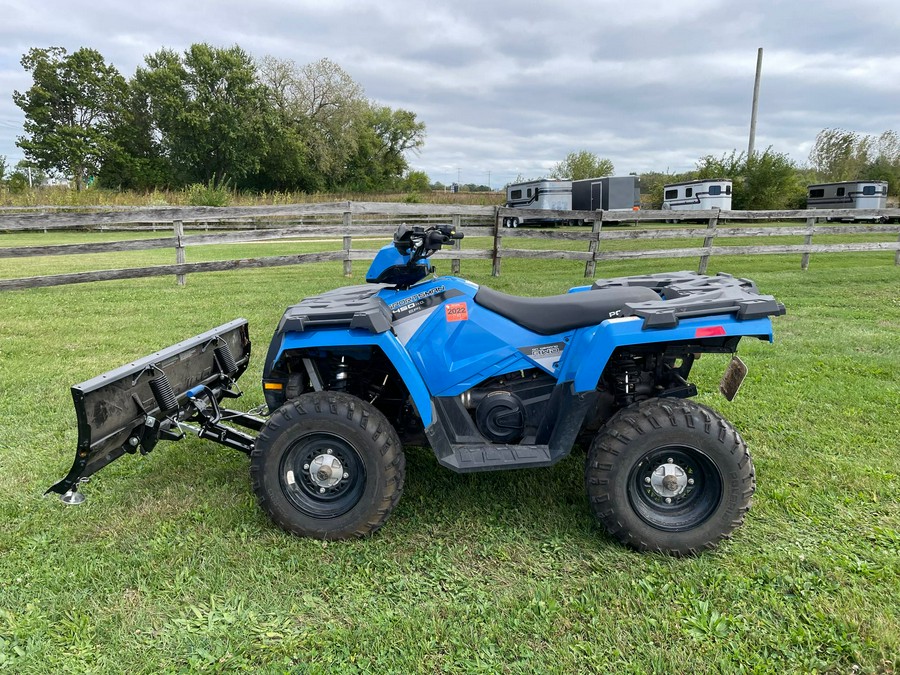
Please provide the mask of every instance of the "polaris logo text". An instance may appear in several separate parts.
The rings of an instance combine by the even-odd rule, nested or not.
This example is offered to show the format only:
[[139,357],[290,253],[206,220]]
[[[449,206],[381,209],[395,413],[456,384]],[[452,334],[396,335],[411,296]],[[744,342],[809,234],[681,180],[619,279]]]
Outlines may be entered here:
[[560,350],[559,346],[554,344],[554,345],[541,346],[532,348],[530,354],[534,358],[541,358],[549,356],[553,356],[559,354]]

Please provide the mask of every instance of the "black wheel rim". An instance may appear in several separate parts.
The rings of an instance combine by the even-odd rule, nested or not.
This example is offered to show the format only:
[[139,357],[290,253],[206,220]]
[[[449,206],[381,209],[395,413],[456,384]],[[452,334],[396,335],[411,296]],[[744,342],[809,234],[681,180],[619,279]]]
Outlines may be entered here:
[[[674,532],[689,530],[701,524],[709,518],[718,507],[722,499],[723,485],[721,475],[712,460],[700,450],[689,446],[674,445],[654,449],[644,454],[631,470],[628,481],[628,496],[634,510],[641,519],[656,529]],[[674,489],[659,491],[659,475],[667,470],[665,466],[676,467],[683,473]]]
[[[284,454],[279,467],[279,478],[282,491],[293,506],[302,512],[315,518],[336,518],[350,511],[359,501],[364,491],[366,480],[365,467],[361,457],[353,445],[338,435],[327,433],[309,433],[295,440]],[[311,473],[310,467],[315,468],[317,458],[334,457],[340,465],[340,476],[334,485],[329,485],[330,478],[324,481]]]

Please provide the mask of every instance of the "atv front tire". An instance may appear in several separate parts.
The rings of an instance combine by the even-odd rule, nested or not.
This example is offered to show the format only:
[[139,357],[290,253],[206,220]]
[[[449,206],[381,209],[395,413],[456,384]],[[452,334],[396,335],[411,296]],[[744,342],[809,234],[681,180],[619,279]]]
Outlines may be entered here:
[[595,438],[587,457],[586,484],[590,505],[595,516],[613,537],[631,547],[643,551],[655,551],[677,556],[692,555],[715,546],[741,524],[750,504],[755,487],[755,472],[746,445],[736,430],[718,413],[692,401],[665,398],[647,400],[622,409],[607,422]]
[[382,526],[400,499],[405,478],[405,457],[396,431],[380,411],[365,401],[344,393],[323,391],[304,394],[281,407],[270,417],[260,433],[251,456],[251,481],[260,506],[281,528],[294,534],[321,539],[334,540],[367,536]]

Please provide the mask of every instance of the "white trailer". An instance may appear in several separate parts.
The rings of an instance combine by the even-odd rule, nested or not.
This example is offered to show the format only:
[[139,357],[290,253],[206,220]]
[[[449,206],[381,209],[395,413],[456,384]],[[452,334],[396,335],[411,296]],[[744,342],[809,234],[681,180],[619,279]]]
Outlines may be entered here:
[[[567,211],[572,210],[572,181],[562,180],[544,179],[511,184],[507,186],[507,196],[506,207],[513,208],[554,210],[560,210]],[[529,218],[522,218],[514,216],[502,219],[505,227],[516,227],[521,224],[555,224],[560,221],[555,219]]]
[[888,183],[884,181],[844,181],[840,182],[808,185],[807,209],[886,209]]
[[723,210],[731,210],[732,204],[732,181],[728,179],[709,179],[707,180],[696,180],[664,185],[662,209],[675,211],[716,209]]

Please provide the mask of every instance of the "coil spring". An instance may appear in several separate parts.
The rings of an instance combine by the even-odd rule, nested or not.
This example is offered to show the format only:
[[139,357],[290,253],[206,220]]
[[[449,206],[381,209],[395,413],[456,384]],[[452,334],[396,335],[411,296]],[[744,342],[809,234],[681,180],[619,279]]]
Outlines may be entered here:
[[159,376],[149,381],[151,390],[162,412],[166,414],[169,414],[177,410],[177,399],[169,381],[165,373],[161,372]]
[[228,344],[223,344],[215,348],[214,353],[220,367],[224,375],[230,375],[236,371],[237,371],[237,365],[229,347]]

